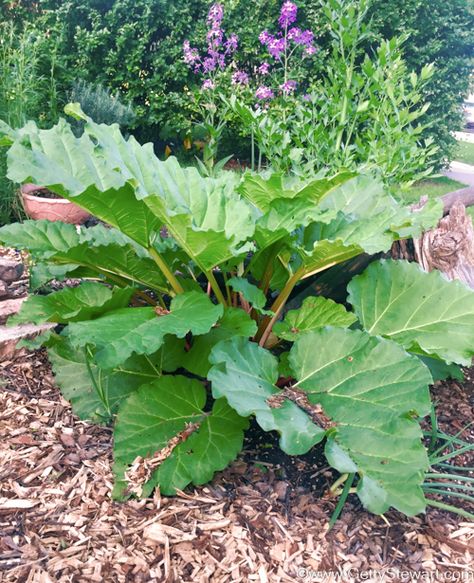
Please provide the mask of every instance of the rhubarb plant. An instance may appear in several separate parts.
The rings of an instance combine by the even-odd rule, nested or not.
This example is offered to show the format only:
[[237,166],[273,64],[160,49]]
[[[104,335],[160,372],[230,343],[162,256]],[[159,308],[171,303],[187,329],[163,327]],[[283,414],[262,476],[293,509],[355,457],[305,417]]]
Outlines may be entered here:
[[18,183],[35,182],[84,208],[103,222],[90,228],[43,221],[29,221],[0,228],[0,243],[29,251],[33,287],[41,291],[50,279],[80,278],[80,285],[47,294],[32,294],[11,322],[53,322],[59,325],[39,340],[45,344],[57,382],[79,418],[113,424],[116,496],[147,495],[157,486],[167,496],[191,484],[203,484],[237,458],[250,417],[266,431],[278,431],[282,451],[300,456],[322,442],[328,463],[343,475],[348,473],[365,508],[379,514],[392,507],[411,516],[424,511],[427,503],[421,487],[429,465],[419,422],[430,410],[431,362],[439,373],[441,363],[469,364],[474,353],[474,293],[460,282],[449,282],[439,272],[425,273],[416,264],[378,259],[350,282],[345,305],[316,294],[295,306],[299,289],[325,271],[359,255],[385,253],[396,239],[415,236],[436,224],[443,210],[436,200],[415,211],[396,202],[376,177],[348,172],[302,180],[290,175],[223,172],[219,177],[202,177],[195,168],[183,168],[175,158],[159,161],[150,144],[142,146],[132,137],[125,139],[117,126],[97,125],[74,104],[67,111],[85,121],[84,135],[76,137],[65,119],[47,131],[30,123],[18,132],[3,131],[2,143],[8,145],[9,178]]

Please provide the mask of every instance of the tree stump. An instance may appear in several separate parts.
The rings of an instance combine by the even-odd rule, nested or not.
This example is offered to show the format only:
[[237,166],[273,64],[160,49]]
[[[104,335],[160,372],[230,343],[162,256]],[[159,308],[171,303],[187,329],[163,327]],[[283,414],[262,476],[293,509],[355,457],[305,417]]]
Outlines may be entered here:
[[414,240],[415,258],[425,271],[431,271],[437,269],[445,274],[450,280],[457,279],[466,283],[469,287],[474,288],[474,230],[471,217],[467,214],[464,204],[458,200],[452,206],[447,216],[440,220],[438,227],[423,234],[420,239]]

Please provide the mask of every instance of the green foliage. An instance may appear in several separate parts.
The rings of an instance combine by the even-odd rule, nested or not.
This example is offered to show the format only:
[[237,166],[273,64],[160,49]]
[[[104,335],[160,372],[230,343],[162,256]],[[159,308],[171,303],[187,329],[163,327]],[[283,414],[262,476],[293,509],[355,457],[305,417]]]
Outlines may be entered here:
[[[188,38],[192,45],[201,48],[205,45],[206,16],[209,3],[192,0],[109,0],[105,3],[94,0],[40,0],[34,3],[29,0],[18,3],[4,3],[0,5],[0,14],[3,20],[22,26],[29,21],[38,32],[38,49],[41,54],[40,71],[44,79],[54,79],[56,86],[50,90],[54,103],[64,101],[78,78],[104,87],[125,97],[126,102],[132,103],[137,116],[135,126],[146,139],[156,139],[157,133],[178,152],[183,138],[190,132],[190,121],[195,119],[195,104],[190,98],[196,83],[196,78],[182,60],[182,43]],[[425,138],[432,138],[440,148],[433,159],[438,163],[453,155],[455,142],[451,132],[462,127],[461,101],[468,91],[474,42],[471,34],[474,24],[472,5],[466,0],[406,0],[401,11],[398,0],[371,0],[367,22],[370,34],[365,43],[368,49],[392,38],[408,35],[403,47],[403,55],[408,71],[414,70],[419,76],[426,65],[436,63],[435,73],[422,89],[422,104],[430,102],[430,108],[420,120]],[[281,0],[233,0],[225,4],[224,29],[237,34],[240,40],[239,59],[242,67],[249,71],[260,64],[262,55],[258,34],[261,30],[272,30],[281,6]],[[331,58],[333,37],[330,23],[324,16],[324,10],[338,10],[334,3],[299,0],[300,28],[309,28],[315,31],[320,50],[317,62],[301,63],[307,83],[321,80],[331,73],[327,58]],[[236,132],[232,125],[227,137],[235,154]],[[389,146],[397,141],[394,134],[385,151],[386,157],[395,152]],[[410,163],[410,147],[406,147],[404,156],[405,162]],[[249,26],[249,13],[258,27]],[[244,143],[244,152],[247,157],[250,147]],[[223,144],[223,151],[228,150],[228,144]],[[411,143],[403,134],[404,143]],[[43,104],[52,101],[42,98]]]
[[[131,106],[123,104],[118,94],[112,95],[110,91],[99,84],[97,85],[80,79],[74,82],[72,89],[68,97],[70,102],[75,103],[79,103],[84,112],[98,123],[104,123],[109,125],[116,123],[120,125],[122,129],[126,129],[132,126],[135,118],[135,114]],[[78,120],[78,133],[83,127],[83,120]]]
[[[45,283],[60,271],[86,280],[78,287],[28,299],[16,320],[58,321],[62,331],[44,337],[59,385],[80,417],[102,422],[114,419],[116,495],[148,495],[156,485],[169,495],[191,483],[207,482],[237,456],[250,415],[266,430],[277,430],[283,450],[300,455],[324,439],[327,461],[340,472],[352,474],[360,500],[371,512],[382,513],[392,506],[409,515],[423,512],[426,504],[421,485],[429,465],[418,420],[430,411],[429,390],[432,375],[419,355],[463,363],[473,355],[472,319],[474,312],[474,292],[435,273],[426,274],[416,266],[395,262],[376,262],[349,285],[354,312],[324,298],[310,298],[280,319],[286,303],[303,279],[360,254],[386,251],[400,236],[413,236],[437,222],[443,209],[435,203],[416,213],[396,202],[375,177],[344,172],[328,178],[302,180],[294,176],[223,173],[219,178],[203,177],[194,168],[183,169],[174,157],[160,162],[150,145],[141,146],[134,138],[124,139],[117,126],[98,125],[86,117],[84,134],[78,139],[63,120],[50,130],[40,130],[32,122],[16,133],[3,127],[5,142],[9,142],[9,175],[20,181],[40,181],[61,196],[72,200],[113,227],[85,228],[34,220],[0,229],[0,243],[30,250],[35,280]],[[79,117],[85,117],[74,105],[67,110]],[[183,369],[196,378],[182,376]]]
[[402,11],[398,0],[372,0],[370,11],[374,29],[381,38],[389,38],[401,34],[409,34],[404,53],[409,69],[414,70],[419,74],[424,66],[430,63],[436,64],[434,74],[424,88],[423,100],[431,104],[423,120],[428,126],[423,135],[432,138],[440,148],[437,157],[439,163],[452,159],[456,148],[456,142],[452,132],[463,128],[464,120],[461,105],[469,92],[472,70],[472,60],[474,56],[474,39],[472,33],[474,26],[474,14],[473,5],[470,0],[404,0]]
[[347,0],[331,0],[322,4],[319,19],[322,25],[331,30],[331,38],[326,47],[328,53],[317,80],[306,85],[307,96],[283,96],[255,109],[252,103],[245,104],[233,98],[230,102],[245,131],[255,136],[261,156],[271,161],[274,170],[309,175],[327,169],[354,169],[363,166],[376,169],[387,183],[410,183],[432,174],[437,148],[430,140],[420,139],[425,126],[421,121],[429,106],[422,102],[423,91],[433,74],[433,65],[424,66],[419,74],[410,72],[403,57],[404,36],[382,41],[368,52],[367,44],[373,35],[367,16],[369,1],[355,3]]
[[[12,22],[5,21],[0,23],[0,119],[6,122],[13,127],[23,126],[27,120],[33,117],[44,121],[55,115],[53,94],[55,89],[54,81],[50,78],[45,77],[40,70],[41,53],[40,46],[41,41],[35,28],[27,25],[23,30],[17,28]],[[0,152],[0,224],[6,224],[13,218],[21,215],[18,207],[14,185],[6,177],[6,167],[5,154],[2,148]],[[50,101],[50,109],[44,107],[46,101]]]

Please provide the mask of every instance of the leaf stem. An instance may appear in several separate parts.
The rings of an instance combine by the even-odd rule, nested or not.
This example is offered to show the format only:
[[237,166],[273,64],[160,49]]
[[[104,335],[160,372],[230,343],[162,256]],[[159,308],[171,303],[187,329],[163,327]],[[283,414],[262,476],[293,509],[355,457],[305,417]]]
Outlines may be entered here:
[[160,255],[154,248],[150,246],[147,250],[155,262],[169,282],[176,294],[179,294],[184,292],[183,288],[178,280],[167,264]]
[[222,305],[227,306],[227,303],[214,275],[212,269],[206,272],[205,273],[205,274],[217,299]]
[[270,309],[274,312],[274,316],[264,318],[254,339],[258,341],[260,346],[264,346],[271,332],[271,331],[291,293],[296,285],[300,280],[304,273],[304,267],[300,267],[295,273],[287,282],[285,286],[273,304]]
[[346,482],[351,474],[345,473],[340,476],[332,485],[329,489],[329,493],[333,494],[337,491],[340,486]]
[[330,489],[332,493],[334,487],[339,483],[341,484],[345,482],[344,488],[340,497],[337,505],[332,515],[328,527],[328,531],[332,528],[338,519],[341,513],[349,495],[351,493],[351,487],[354,480],[355,474],[351,473],[352,474],[345,474],[338,479],[333,485]]
[[86,366],[88,373],[94,388],[105,409],[108,416],[110,417],[111,415],[110,405],[107,397],[104,391],[102,390],[101,383],[98,383],[93,373],[92,368],[90,363],[91,355],[87,345],[84,350],[85,350],[85,354]]

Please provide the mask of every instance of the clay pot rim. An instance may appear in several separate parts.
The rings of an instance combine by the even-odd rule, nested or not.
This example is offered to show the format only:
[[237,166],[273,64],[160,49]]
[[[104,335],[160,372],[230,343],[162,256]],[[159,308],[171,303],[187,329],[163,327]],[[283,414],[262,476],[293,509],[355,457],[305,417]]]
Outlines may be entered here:
[[54,198],[40,197],[36,196],[23,192],[21,192],[22,197],[33,201],[40,201],[44,203],[53,204],[76,204],[71,201],[67,199],[61,198]]

